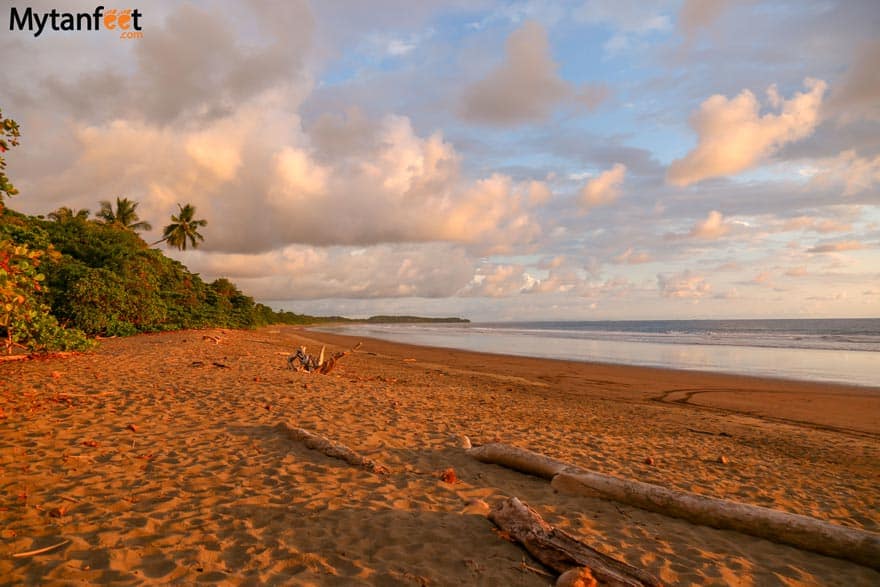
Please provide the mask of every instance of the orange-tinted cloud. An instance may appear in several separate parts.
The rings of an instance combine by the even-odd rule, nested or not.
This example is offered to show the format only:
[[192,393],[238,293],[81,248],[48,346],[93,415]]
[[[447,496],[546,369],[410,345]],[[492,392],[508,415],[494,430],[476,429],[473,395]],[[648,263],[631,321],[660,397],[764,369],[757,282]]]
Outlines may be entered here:
[[729,232],[730,226],[724,220],[723,215],[718,211],[714,210],[709,213],[706,219],[699,222],[694,226],[688,235],[691,237],[711,240],[719,238]]
[[715,95],[706,100],[692,117],[690,123],[698,135],[698,145],[683,158],[673,161],[667,172],[667,182],[677,186],[686,186],[705,179],[735,174],[753,167],[788,143],[804,138],[812,133],[819,121],[819,111],[826,88],[826,82],[808,78],[804,82],[809,91],[799,93],[787,100],[782,99],[772,86],[769,92],[769,102],[778,104],[779,113],[761,114],[759,101],[751,91],[745,90],[733,99],[720,95]]
[[621,186],[624,180],[626,172],[626,166],[617,162],[610,170],[605,171],[595,178],[589,180],[580,192],[579,203],[582,209],[586,210],[596,206],[610,204],[617,200],[621,193]]

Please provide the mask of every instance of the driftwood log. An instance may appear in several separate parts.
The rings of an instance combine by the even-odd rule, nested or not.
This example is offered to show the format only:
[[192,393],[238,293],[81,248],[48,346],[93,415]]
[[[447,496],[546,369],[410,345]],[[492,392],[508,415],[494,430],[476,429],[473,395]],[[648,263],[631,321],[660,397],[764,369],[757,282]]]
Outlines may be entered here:
[[594,495],[598,493],[602,497],[706,526],[733,530],[818,553],[848,560],[880,570],[880,534],[834,524],[807,516],[681,491],[672,490],[656,485],[623,479],[588,471],[558,473],[551,482],[553,488],[566,493]]
[[722,529],[729,529],[825,555],[852,561],[876,569],[880,569],[880,534],[864,530],[837,525],[810,517],[667,488],[651,484],[627,480],[579,468],[525,449],[501,444],[491,444],[469,449],[468,454],[483,462],[498,464],[526,473],[550,479],[552,487],[562,492],[601,497],[699,524]]
[[491,443],[475,447],[467,451],[470,456],[482,462],[501,465],[514,470],[551,480],[557,474],[571,466],[563,462],[529,450],[499,443]]
[[346,446],[332,441],[325,437],[297,427],[293,427],[280,422],[277,428],[292,440],[303,443],[307,448],[318,451],[330,457],[338,459],[350,464],[367,470],[378,475],[388,474],[389,470],[385,467],[368,458],[362,456]]
[[528,552],[543,564],[560,574],[573,568],[588,567],[594,578],[604,585],[634,586],[639,587],[661,585],[660,581],[649,573],[597,551],[564,531],[550,525],[534,510],[513,496],[497,505],[489,514],[489,519],[518,542],[522,544]]

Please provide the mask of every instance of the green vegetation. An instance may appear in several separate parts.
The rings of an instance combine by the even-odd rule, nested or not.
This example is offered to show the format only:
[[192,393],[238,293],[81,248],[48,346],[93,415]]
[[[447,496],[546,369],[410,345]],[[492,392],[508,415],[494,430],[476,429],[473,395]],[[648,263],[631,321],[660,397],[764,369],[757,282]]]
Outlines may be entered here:
[[5,158],[1,155],[10,149],[10,147],[18,145],[20,134],[19,126],[14,120],[3,118],[2,110],[0,110],[0,212],[3,208],[4,196],[12,197],[19,192],[10,182],[5,172],[6,166]]
[[469,323],[469,320],[457,317],[443,317],[437,318],[413,316],[401,316],[379,315],[368,318],[362,321],[369,323]]
[[[40,266],[40,290],[30,289],[28,297],[43,305],[57,321],[70,329],[90,335],[109,336],[185,328],[214,327],[247,328],[268,322],[269,313],[224,278],[207,284],[180,263],[151,248],[121,221],[112,223],[87,220],[84,215],[68,214],[61,210],[53,212],[51,221],[7,210],[0,217],[0,239],[3,243],[2,251],[16,250],[16,259],[24,253],[9,247],[25,247],[26,251],[38,253],[41,259],[52,259]],[[11,336],[9,327],[0,321],[0,330]]]

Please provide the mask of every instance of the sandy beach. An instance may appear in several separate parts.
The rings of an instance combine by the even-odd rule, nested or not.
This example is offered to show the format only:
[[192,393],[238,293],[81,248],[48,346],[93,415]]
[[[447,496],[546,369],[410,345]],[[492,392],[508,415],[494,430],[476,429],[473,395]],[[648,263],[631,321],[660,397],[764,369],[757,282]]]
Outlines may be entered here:
[[[646,368],[528,359],[404,345],[368,339],[326,376],[287,370],[286,357],[302,344],[312,352],[345,350],[360,340],[288,327],[272,327],[253,331],[187,331],[105,340],[95,352],[65,357],[0,363],[0,584],[190,584],[194,583],[328,585],[552,585],[554,580],[517,545],[505,540],[473,502],[479,498],[490,506],[517,495],[552,523],[608,554],[647,570],[669,585],[879,585],[880,573],[866,567],[734,532],[715,530],[602,499],[556,494],[545,480],[472,460],[460,446],[463,435],[476,444],[498,441],[526,448],[602,473],[811,516],[854,528],[880,532],[880,389],[853,387]],[[311,450],[284,433],[287,426],[303,428],[344,444],[389,469],[380,476]],[[38,556],[13,556],[64,542],[62,546]],[[458,482],[448,484],[439,477],[452,467]]]

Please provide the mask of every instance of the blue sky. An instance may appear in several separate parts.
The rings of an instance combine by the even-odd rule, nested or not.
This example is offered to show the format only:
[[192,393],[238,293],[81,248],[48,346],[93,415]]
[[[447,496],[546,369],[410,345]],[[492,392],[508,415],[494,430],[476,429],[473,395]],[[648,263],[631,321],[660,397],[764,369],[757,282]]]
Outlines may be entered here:
[[[736,0],[532,2],[264,2],[151,2],[142,6],[144,38],[124,40],[107,31],[32,34],[0,29],[0,107],[22,124],[23,144],[9,155],[9,172],[23,193],[10,204],[21,211],[46,214],[60,206],[95,209],[98,201],[122,195],[139,200],[144,217],[159,227],[180,202],[191,202],[209,223],[201,250],[170,253],[206,277],[228,276],[260,301],[301,312],[364,315],[380,313],[455,314],[478,320],[880,316],[880,36],[880,5],[873,1]],[[93,4],[72,0],[65,10],[92,10]],[[58,6],[41,0],[30,4],[38,12]]]

